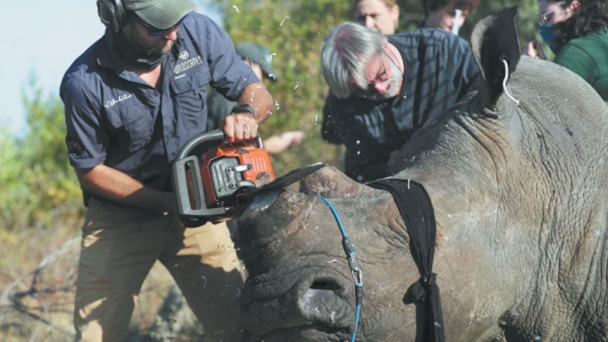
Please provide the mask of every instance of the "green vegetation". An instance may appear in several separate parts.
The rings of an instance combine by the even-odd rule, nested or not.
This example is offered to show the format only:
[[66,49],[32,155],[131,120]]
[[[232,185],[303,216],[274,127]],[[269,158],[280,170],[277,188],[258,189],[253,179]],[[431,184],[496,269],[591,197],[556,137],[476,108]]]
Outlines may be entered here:
[[14,138],[6,131],[0,139],[0,147],[3,152],[0,156],[0,186],[3,190],[0,194],[0,213],[3,229],[11,231],[30,226],[46,227],[56,226],[58,218],[71,224],[81,213],[81,201],[80,188],[73,172],[69,166],[64,140],[65,128],[62,102],[53,94],[45,99],[41,89],[36,88],[34,81],[30,84],[31,93],[24,95],[24,103],[29,131],[23,138]]

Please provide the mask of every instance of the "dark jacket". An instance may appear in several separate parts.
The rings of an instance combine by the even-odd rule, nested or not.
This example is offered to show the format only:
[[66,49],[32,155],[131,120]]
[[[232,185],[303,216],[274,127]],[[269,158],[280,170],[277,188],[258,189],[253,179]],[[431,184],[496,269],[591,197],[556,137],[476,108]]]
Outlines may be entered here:
[[346,99],[340,99],[330,92],[323,109],[322,137],[327,141],[336,144],[344,143],[346,148],[345,165],[347,175],[360,182],[373,180],[390,175],[387,165],[391,152],[399,150],[424,123],[435,118],[470,91],[476,90],[479,70],[475,62],[468,42],[449,32],[439,29],[417,29],[410,31],[388,36],[388,41],[398,49],[404,61],[405,69],[402,88],[396,97],[382,101],[372,101],[352,96]]

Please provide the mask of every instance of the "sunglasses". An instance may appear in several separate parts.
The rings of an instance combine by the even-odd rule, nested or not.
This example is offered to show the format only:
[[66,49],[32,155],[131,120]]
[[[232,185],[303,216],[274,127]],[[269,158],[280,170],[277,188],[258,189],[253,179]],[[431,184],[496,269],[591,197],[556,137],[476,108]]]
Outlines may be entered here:
[[148,35],[153,37],[157,36],[162,35],[180,25],[184,21],[185,17],[179,20],[176,24],[171,27],[167,29],[160,29],[153,26],[147,23],[142,19],[137,16],[134,16],[135,21],[147,30]]
[[[539,19],[539,24],[544,24],[551,20],[553,14],[558,10],[556,9],[553,10],[544,12],[545,13],[540,14]],[[557,4],[559,7],[559,9],[563,9],[563,6],[567,3],[563,2],[558,2]]]

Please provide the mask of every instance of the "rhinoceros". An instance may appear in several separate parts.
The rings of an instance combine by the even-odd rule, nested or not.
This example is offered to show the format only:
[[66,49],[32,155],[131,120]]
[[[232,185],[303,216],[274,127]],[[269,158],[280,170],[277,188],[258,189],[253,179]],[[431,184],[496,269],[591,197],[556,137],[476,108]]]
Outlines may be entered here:
[[[390,177],[421,184],[430,197],[436,222],[435,254],[432,266],[440,296],[443,318],[442,327],[446,341],[608,341],[608,227],[608,106],[583,79],[553,63],[521,56],[516,25],[517,8],[508,8],[477,23],[470,41],[484,80],[476,94],[421,129],[402,148],[397,159],[400,172]],[[326,166],[303,179],[299,191],[288,189],[258,196],[238,222],[240,255],[250,273],[241,297],[242,310],[250,331],[264,341],[348,341],[356,330],[356,341],[413,341],[426,339],[421,333],[423,305],[404,302],[405,291],[422,277],[413,257],[411,237],[391,193],[355,182],[334,167]],[[330,207],[320,197],[332,204],[353,247],[362,282],[363,300],[356,328],[356,280],[342,245],[343,236]]]

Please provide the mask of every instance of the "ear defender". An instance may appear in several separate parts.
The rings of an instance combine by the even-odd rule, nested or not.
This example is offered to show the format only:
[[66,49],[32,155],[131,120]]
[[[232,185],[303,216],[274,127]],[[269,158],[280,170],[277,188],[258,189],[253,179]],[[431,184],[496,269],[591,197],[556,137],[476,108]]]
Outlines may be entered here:
[[113,32],[118,33],[122,27],[126,24],[126,12],[122,0],[97,0],[98,15],[101,21],[105,26],[113,31]]

